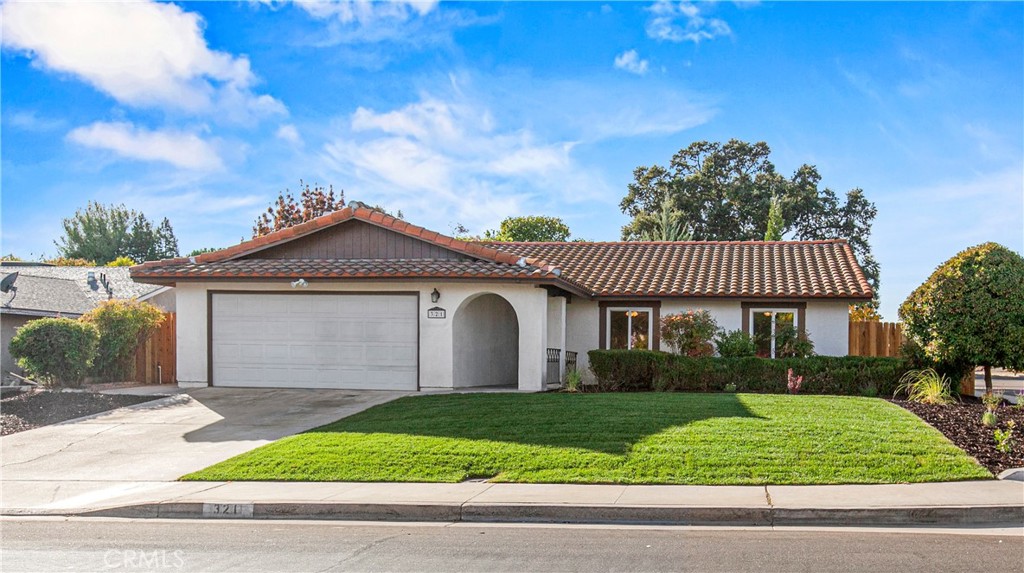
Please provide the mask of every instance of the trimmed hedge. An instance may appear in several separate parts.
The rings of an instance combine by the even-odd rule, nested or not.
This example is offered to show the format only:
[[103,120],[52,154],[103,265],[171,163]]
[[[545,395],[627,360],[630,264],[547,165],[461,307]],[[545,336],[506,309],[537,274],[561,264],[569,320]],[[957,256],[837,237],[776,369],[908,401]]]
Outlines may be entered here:
[[801,358],[768,359],[753,357],[731,358],[714,357],[694,358],[656,351],[628,350],[593,350],[588,353],[591,368],[597,380],[596,391],[668,391],[723,392],[727,384],[735,384],[737,392],[770,393],[787,393],[787,370],[792,367],[794,374],[805,377],[800,393],[846,395],[892,396],[902,375],[911,368],[910,362],[900,358],[866,357],[838,357],[816,356]]
[[9,343],[9,351],[18,364],[32,375],[48,385],[63,385],[77,387],[85,377],[96,355],[100,334],[94,325],[66,318],[42,318],[30,321],[20,328]]

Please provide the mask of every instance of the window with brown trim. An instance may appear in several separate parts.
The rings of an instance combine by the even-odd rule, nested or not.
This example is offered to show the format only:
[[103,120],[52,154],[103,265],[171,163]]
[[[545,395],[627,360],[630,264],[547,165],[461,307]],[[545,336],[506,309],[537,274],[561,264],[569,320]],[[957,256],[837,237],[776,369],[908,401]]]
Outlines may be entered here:
[[599,306],[600,317],[599,322],[599,340],[601,349],[641,349],[660,350],[660,301],[600,301]]
[[805,333],[806,313],[806,303],[786,303],[766,301],[762,302],[745,302],[740,304],[743,313],[742,324],[743,331],[752,336],[755,342],[756,352],[759,357],[772,358],[776,356],[777,335],[782,329],[791,328],[800,333]]

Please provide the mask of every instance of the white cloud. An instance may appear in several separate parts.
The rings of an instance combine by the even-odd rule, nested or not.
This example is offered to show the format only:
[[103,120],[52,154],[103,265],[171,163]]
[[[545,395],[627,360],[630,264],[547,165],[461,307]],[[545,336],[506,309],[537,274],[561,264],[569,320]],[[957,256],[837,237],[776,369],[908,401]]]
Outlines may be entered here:
[[263,115],[285,113],[284,105],[274,98],[252,92],[257,80],[246,57],[209,49],[204,36],[204,22],[200,16],[169,3],[139,2],[82,2],[50,3],[8,2],[3,7],[3,44],[5,48],[27,52],[38,67],[76,76],[123,103],[132,106],[174,109],[192,113],[213,113],[232,121],[246,121]]
[[677,3],[666,0],[657,0],[648,10],[651,15],[646,24],[646,32],[649,37],[662,41],[678,42],[689,41],[696,43],[718,37],[731,35],[731,29],[725,21],[717,18],[703,16],[701,7],[689,2],[682,1]]
[[11,110],[9,107],[3,111],[3,122],[7,126],[16,128],[20,130],[32,132],[48,132],[58,130],[62,130],[66,128],[66,123],[63,119],[40,116],[35,110]]
[[399,0],[389,1],[367,0],[249,0],[258,4],[270,6],[272,10],[286,4],[293,4],[313,18],[327,24],[322,33],[310,35],[308,42],[318,46],[359,45],[361,49],[355,53],[343,54],[353,65],[378,70],[396,55],[390,51],[374,50],[369,45],[410,46],[414,48],[451,44],[453,30],[460,28],[491,23],[499,17],[480,17],[470,10],[448,6],[443,10],[438,9],[439,0]]
[[571,159],[573,143],[564,141],[539,141],[532,130],[501,127],[487,108],[458,97],[446,100],[425,96],[419,101],[386,112],[360,107],[346,120],[342,134],[324,147],[323,157],[330,168],[356,184],[347,189],[351,195],[376,194],[372,201],[419,214],[424,222],[443,229],[453,219],[477,229],[496,226],[503,217],[522,213],[524,208],[553,199],[585,198],[603,186]]
[[648,60],[641,59],[635,49],[631,49],[622,53],[615,57],[614,62],[614,68],[621,69],[639,75],[643,75],[647,73],[649,64]]
[[96,122],[90,125],[79,127],[71,131],[67,136],[70,141],[88,147],[107,150],[127,158],[148,161],[162,161],[183,169],[198,170],[214,170],[223,166],[222,160],[212,145],[195,134],[177,131],[150,131],[125,122]]
[[363,0],[296,0],[296,4],[314,17],[321,19],[333,18],[345,24],[355,22],[365,25],[382,20],[393,20],[406,21],[415,15],[423,16],[434,10],[438,4],[437,0],[420,1],[412,0],[379,1]]
[[275,133],[276,137],[282,140],[295,145],[301,145],[302,139],[295,125],[291,124],[282,124]]

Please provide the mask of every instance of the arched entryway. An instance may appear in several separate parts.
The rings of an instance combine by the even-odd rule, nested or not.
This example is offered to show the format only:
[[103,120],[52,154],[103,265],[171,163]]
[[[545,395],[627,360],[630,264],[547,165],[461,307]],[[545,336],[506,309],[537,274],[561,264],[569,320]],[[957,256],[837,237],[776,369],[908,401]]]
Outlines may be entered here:
[[467,300],[456,311],[453,322],[454,387],[459,388],[482,386],[518,386],[519,348],[519,325],[515,311],[509,302],[499,295],[486,293]]

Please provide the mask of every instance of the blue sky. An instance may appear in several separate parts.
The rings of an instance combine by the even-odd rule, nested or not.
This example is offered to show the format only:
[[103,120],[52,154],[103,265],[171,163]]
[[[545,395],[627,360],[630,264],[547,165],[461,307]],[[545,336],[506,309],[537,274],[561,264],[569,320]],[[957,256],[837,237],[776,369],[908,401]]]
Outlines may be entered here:
[[617,209],[635,166],[667,163],[674,152],[697,140],[765,140],[773,149],[772,161],[786,174],[805,162],[818,166],[824,185],[841,192],[859,186],[880,209],[871,241],[882,269],[882,315],[895,321],[897,305],[941,262],[967,246],[990,240],[1024,251],[1024,3],[435,3],[141,2],[129,4],[8,4],[3,6],[2,102],[2,251],[26,257],[55,254],[62,220],[90,200],[120,203],[172,222],[182,249],[229,245],[249,237],[253,220],[284,188],[297,189],[299,178],[344,189],[347,197],[402,210],[410,221],[447,233],[458,222],[479,233],[511,215],[545,214],[563,217],[578,237],[614,241],[627,218]]

